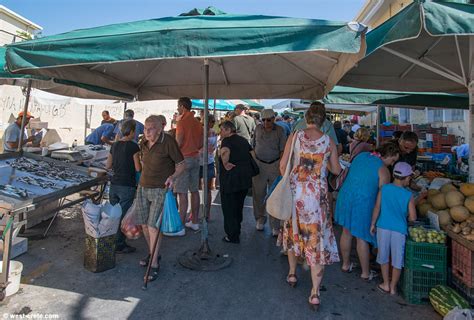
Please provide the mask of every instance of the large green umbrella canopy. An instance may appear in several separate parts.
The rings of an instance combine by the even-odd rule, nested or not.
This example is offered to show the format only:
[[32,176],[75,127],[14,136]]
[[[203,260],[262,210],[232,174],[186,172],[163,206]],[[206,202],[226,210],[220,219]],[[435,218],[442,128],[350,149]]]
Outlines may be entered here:
[[401,91],[467,93],[469,84],[472,80],[472,67],[473,55],[472,50],[474,31],[474,5],[432,1],[416,1],[378,27],[367,34],[367,56],[359,62],[357,66],[347,73],[339,83],[339,85],[363,88]]
[[6,70],[5,54],[6,48],[4,47],[0,47],[0,85],[4,85],[27,86],[30,80],[32,87],[38,89],[52,93],[62,95],[87,99],[113,99],[132,100],[133,96],[110,89],[102,88],[96,86],[84,84],[72,81],[57,79],[53,79],[42,76],[36,76],[20,74],[12,74]]
[[456,93],[468,93],[470,114],[468,139],[471,147],[469,161],[470,173],[469,180],[474,182],[474,126],[474,5],[434,1],[422,1],[418,0],[367,34],[367,56],[340,81],[340,85],[374,89],[404,91],[439,92]]
[[365,53],[364,28],[356,23],[344,23],[319,20],[253,15],[243,15],[225,14],[217,10],[205,11],[193,10],[190,15],[117,24],[80,30],[9,45],[7,51],[8,68],[11,72],[38,75],[84,83],[112,89],[133,95],[139,100],[167,99],[188,96],[192,98],[203,98],[203,84],[202,67],[204,58],[208,58],[210,69],[209,82],[210,98],[233,99],[242,97],[259,98],[282,98],[291,97],[317,99],[325,95],[339,80]]
[[425,107],[435,108],[458,109],[469,109],[469,98],[467,94],[450,94],[422,92],[403,92],[380,90],[362,89],[349,87],[337,86],[321,100],[327,104],[339,104],[362,105],[380,105],[405,108],[404,107],[412,108]]

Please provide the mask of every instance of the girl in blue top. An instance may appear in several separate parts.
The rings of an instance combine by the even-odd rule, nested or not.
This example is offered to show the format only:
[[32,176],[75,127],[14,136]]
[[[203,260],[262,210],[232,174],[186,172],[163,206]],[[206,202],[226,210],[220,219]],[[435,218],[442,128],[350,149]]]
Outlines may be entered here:
[[[416,221],[416,216],[415,201],[410,191],[405,189],[410,183],[413,172],[411,167],[408,163],[400,162],[395,165],[393,173],[394,182],[383,186],[378,194],[372,217],[372,221],[370,231],[373,236],[377,230],[377,240],[378,250],[377,261],[381,266],[383,281],[377,288],[385,293],[396,294],[396,289],[403,266],[405,245],[407,230],[407,214],[410,221]],[[392,278],[391,283],[389,277],[389,267],[390,257],[392,264]]]

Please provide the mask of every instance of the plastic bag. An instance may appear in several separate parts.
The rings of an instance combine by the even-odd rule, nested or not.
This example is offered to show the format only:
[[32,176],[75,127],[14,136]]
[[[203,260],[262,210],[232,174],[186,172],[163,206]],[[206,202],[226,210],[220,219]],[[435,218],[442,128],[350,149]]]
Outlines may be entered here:
[[101,219],[98,226],[99,238],[109,236],[117,233],[118,229],[120,226],[120,219],[122,214],[122,210],[120,204],[111,205],[108,201],[101,206]]
[[450,311],[443,319],[444,320],[473,320],[473,315],[471,310],[467,309],[461,309],[458,307],[456,307]]
[[139,239],[142,233],[142,229],[140,225],[136,224],[136,203],[134,200],[134,202],[127,212],[122,221],[121,228],[121,230],[125,236],[129,239]]
[[182,231],[184,228],[176,205],[176,201],[172,191],[170,189],[166,194],[164,204],[164,209],[163,216],[161,224],[161,231],[165,233],[176,233]]

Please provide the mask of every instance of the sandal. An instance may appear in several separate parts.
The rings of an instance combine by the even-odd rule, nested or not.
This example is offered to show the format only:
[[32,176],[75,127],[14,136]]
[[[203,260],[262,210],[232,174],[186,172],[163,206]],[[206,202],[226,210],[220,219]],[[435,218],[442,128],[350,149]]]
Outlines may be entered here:
[[[151,256],[149,253],[147,256],[139,261],[140,266],[145,267],[147,267],[150,261]],[[161,255],[158,255],[158,261],[162,260],[161,259]]]
[[[297,278],[296,274],[288,274],[286,280],[286,281],[290,287],[295,288],[298,282],[298,278]],[[292,277],[294,280],[295,281],[291,281]]]
[[147,256],[139,261],[140,266],[145,267],[147,267],[149,263],[149,261],[151,257],[151,256],[149,253]]
[[[320,306],[320,296],[318,292],[314,293],[314,287],[311,292],[311,296],[309,298],[308,302],[309,306],[312,311],[318,311]],[[318,299],[318,303],[313,303],[314,298],[315,299]]]
[[345,273],[352,273],[354,266],[355,265],[351,262],[348,269],[345,269],[341,267],[341,271]]
[[365,281],[369,282],[373,280],[374,278],[378,277],[378,273],[373,270],[370,270],[369,275],[368,277],[362,277],[361,275],[361,279],[363,279]]
[[148,282],[150,282],[155,281],[158,277],[158,273],[160,268],[159,264],[157,267],[152,267],[150,271],[150,273],[148,277]]
[[386,290],[380,286],[382,285],[380,283],[378,286],[377,284],[377,289],[381,292],[385,294],[389,294],[390,292],[390,290]]

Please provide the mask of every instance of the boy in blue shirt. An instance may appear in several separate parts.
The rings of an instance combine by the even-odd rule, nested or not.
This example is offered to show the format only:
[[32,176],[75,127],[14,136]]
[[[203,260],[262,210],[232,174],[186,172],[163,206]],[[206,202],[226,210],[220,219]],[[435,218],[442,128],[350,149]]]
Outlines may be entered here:
[[[390,184],[383,185],[380,190],[377,199],[373,212],[372,221],[370,231],[373,236],[377,232],[377,240],[378,250],[377,261],[381,266],[383,281],[377,288],[384,293],[397,294],[396,290],[403,266],[404,262],[404,258],[405,244],[407,232],[407,216],[410,221],[416,221],[416,214],[415,201],[411,192],[405,189],[410,183],[413,172],[411,166],[405,162],[400,162],[395,165],[393,172],[394,181]],[[393,268],[391,282],[389,277],[390,259]]]

